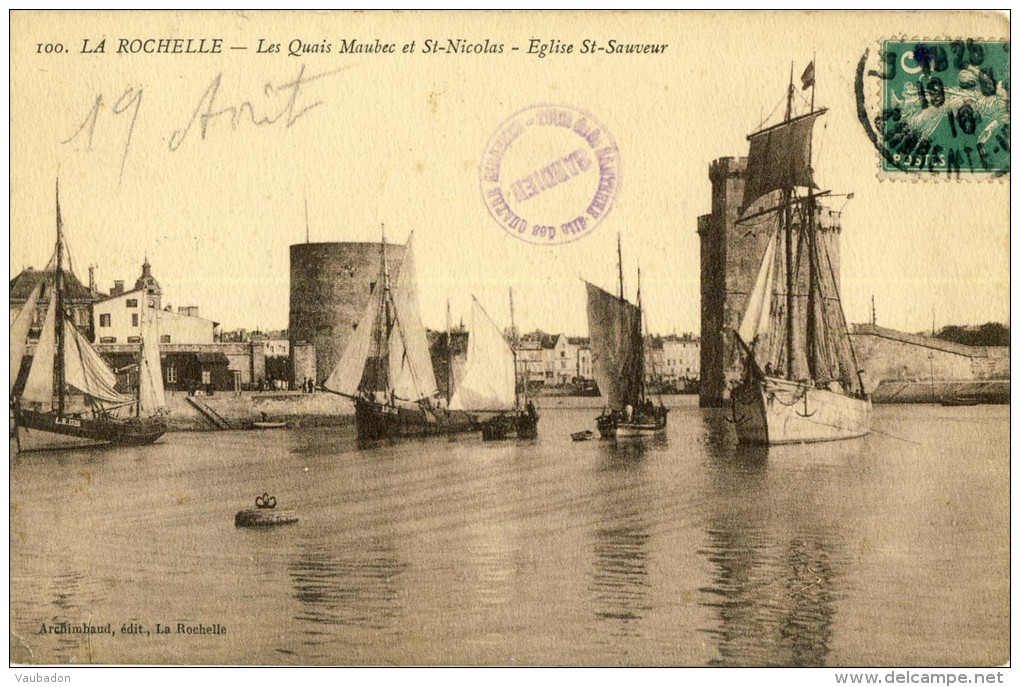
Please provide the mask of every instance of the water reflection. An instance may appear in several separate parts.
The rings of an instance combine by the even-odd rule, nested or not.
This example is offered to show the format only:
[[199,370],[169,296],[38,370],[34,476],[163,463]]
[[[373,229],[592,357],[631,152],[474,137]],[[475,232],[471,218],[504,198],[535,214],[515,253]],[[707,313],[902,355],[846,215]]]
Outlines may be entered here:
[[616,637],[640,637],[640,623],[651,609],[648,598],[650,592],[647,513],[648,499],[644,460],[656,441],[647,440],[604,442],[600,446],[603,459],[602,468],[599,472],[598,521],[593,540],[594,557],[592,582],[590,590],[597,620],[604,622],[610,635]]
[[812,513],[813,504],[796,504],[786,475],[769,474],[780,469],[783,450],[733,446],[730,455],[715,454],[711,464],[715,511],[709,518],[706,533],[709,547],[701,553],[707,557],[713,571],[710,586],[701,589],[708,599],[702,604],[715,610],[719,625],[704,631],[716,638],[718,657],[712,665],[825,666],[835,611],[833,553],[838,539],[822,513]]
[[[63,623],[78,625],[91,622],[91,600],[81,598],[89,595],[88,580],[82,572],[75,570],[64,570],[55,576],[49,586],[53,611],[48,620],[48,624],[58,626]],[[65,632],[54,635],[54,648],[59,662],[76,663],[92,663],[94,658],[90,634]]]
[[403,608],[399,578],[408,566],[398,559],[391,547],[372,542],[341,553],[315,548],[305,548],[288,567],[294,597],[299,603],[298,612],[293,616],[304,638],[303,656],[335,656],[335,653],[317,654],[314,648],[334,642],[347,629],[390,631],[398,624]]

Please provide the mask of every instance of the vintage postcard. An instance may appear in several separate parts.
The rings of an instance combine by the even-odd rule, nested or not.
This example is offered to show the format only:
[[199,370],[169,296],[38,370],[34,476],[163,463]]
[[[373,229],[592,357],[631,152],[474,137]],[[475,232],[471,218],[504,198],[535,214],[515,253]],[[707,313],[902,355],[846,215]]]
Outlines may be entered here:
[[1010,658],[1009,348],[1010,20],[1003,14],[976,12],[158,12],[14,11],[10,16],[10,660],[24,676],[62,676],[67,665],[819,666],[904,683],[918,666],[961,667],[989,682]]

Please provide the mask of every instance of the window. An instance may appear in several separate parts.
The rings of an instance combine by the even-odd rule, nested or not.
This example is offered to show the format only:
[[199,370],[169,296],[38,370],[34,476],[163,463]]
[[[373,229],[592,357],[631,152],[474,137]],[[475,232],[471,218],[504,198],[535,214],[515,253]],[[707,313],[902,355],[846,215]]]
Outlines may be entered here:
[[201,374],[202,384],[206,385],[211,384],[211,372],[207,370],[203,370]]
[[127,299],[126,302],[126,307],[129,308],[137,308],[138,306],[138,300],[136,299]]
[[100,327],[111,327],[111,314],[101,314],[99,320]]
[[137,313],[136,314],[132,314],[132,327],[138,327],[139,325],[139,317]]
[[176,383],[177,379],[176,369],[172,364],[166,368],[166,383]]
[[141,341],[141,337],[137,336],[130,336],[126,339],[128,343],[140,343]]
[[565,351],[561,351],[561,358],[566,356],[566,352]]
[[171,336],[167,334],[168,335],[161,335],[160,338],[160,343],[171,343]]
[[100,337],[100,343],[105,344],[113,344],[117,342],[117,341],[116,337]]

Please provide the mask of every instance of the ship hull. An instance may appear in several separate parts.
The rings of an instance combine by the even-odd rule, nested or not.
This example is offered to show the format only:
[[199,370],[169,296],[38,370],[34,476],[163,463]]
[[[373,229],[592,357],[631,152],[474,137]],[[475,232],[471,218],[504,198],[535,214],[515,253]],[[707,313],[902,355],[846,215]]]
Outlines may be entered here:
[[624,422],[618,424],[616,430],[616,438],[634,438],[646,436],[653,436],[665,433],[666,429],[665,423],[652,423]]
[[480,422],[483,440],[489,441],[506,439],[512,435],[519,439],[533,439],[537,437],[538,431],[538,417],[525,412],[516,412],[511,414],[502,414]]
[[385,405],[359,399],[355,403],[355,415],[358,437],[362,440],[373,440],[393,438],[428,436],[459,433],[472,431],[475,427],[467,413],[437,409],[411,408]]
[[44,450],[105,445],[143,445],[153,443],[167,431],[167,422],[162,418],[95,418],[62,416],[56,413],[21,410],[16,413],[15,419],[19,449],[23,451]]
[[619,418],[617,414],[603,415],[597,418],[597,426],[601,437],[605,439],[615,438],[620,439],[636,438],[660,435],[666,433],[667,416],[664,412],[660,417],[646,419],[640,418],[634,421],[627,421]]
[[748,380],[734,390],[731,395],[734,423],[740,444],[773,445],[835,441],[856,438],[868,434],[870,430],[871,401],[783,379],[767,377],[763,380]]

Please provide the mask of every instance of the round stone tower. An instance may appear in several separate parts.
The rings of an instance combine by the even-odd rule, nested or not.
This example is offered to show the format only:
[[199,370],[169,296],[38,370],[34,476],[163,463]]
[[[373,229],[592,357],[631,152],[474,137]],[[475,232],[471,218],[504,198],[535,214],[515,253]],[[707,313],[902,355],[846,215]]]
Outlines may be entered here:
[[[339,361],[348,339],[365,308],[370,294],[380,276],[382,244],[378,243],[303,243],[290,246],[290,289],[289,334],[294,384],[300,385],[305,376],[313,376],[319,384],[329,376]],[[386,258],[391,284],[395,282],[404,253],[404,245],[386,244]],[[314,375],[309,366],[300,364],[302,352],[314,345]]]

